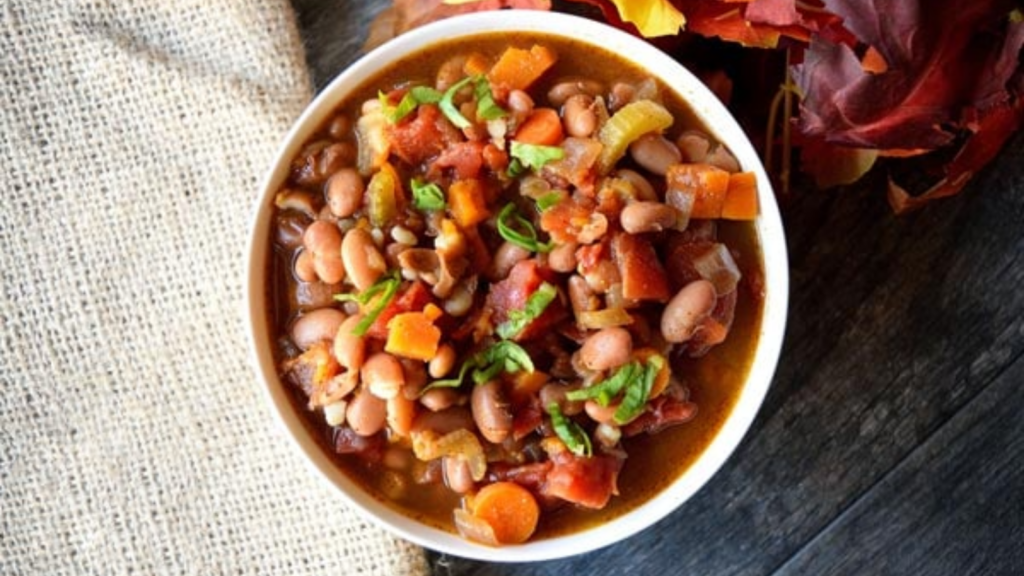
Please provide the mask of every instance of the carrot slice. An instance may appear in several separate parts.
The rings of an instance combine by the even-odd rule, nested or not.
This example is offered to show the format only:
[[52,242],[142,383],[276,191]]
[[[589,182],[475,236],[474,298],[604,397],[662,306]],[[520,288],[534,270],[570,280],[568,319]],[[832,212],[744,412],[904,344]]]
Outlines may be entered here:
[[512,47],[508,47],[488,73],[488,79],[492,85],[497,85],[510,90],[516,89],[525,90],[558,60],[556,53],[547,47],[540,45],[534,45],[528,50]]
[[496,541],[502,544],[516,544],[526,542],[536,529],[540,514],[538,502],[529,491],[515,482],[501,481],[484,486],[472,499],[471,507],[472,515],[484,521],[493,528]]
[[721,214],[722,218],[733,220],[752,220],[756,218],[758,213],[758,205],[756,175],[752,172],[731,173]]
[[691,218],[704,219],[716,219],[721,217],[730,181],[730,173],[715,166],[699,163],[684,163],[670,166],[666,175],[668,189],[693,190],[695,197],[694,203],[691,213]]
[[486,57],[483,54],[475,52],[469,55],[463,67],[463,71],[468,75],[473,76],[486,73],[490,67],[490,63]]
[[561,119],[557,111],[551,108],[541,107],[535,109],[520,126],[516,132],[513,139],[522,143],[538,145],[554,146],[562,142],[564,136]]
[[453,216],[460,227],[465,228],[473,226],[486,219],[489,215],[486,205],[483,187],[481,181],[474,179],[458,180],[452,183],[448,191],[448,201]]

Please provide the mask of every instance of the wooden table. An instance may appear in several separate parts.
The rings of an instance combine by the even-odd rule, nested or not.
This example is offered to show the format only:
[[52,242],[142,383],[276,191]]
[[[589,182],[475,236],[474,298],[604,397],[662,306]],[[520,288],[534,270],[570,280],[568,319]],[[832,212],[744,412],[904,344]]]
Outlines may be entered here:
[[[581,557],[530,565],[496,565],[431,554],[436,574],[637,574],[855,574],[996,575],[1024,573],[1024,136],[1018,134],[994,163],[978,175],[960,196],[936,203],[910,216],[894,217],[885,201],[883,173],[841,190],[799,189],[782,208],[791,260],[791,300],[786,340],[774,383],[757,420],[732,458],[694,498],[654,527],[619,544]],[[370,19],[389,1],[294,0],[315,83],[320,87],[357,57]]]

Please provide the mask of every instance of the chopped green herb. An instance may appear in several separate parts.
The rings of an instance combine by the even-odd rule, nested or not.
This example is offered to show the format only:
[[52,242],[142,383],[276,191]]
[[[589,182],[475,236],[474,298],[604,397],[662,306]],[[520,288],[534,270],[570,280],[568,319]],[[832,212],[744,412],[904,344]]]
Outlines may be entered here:
[[475,78],[471,76],[463,79],[453,85],[446,90],[439,102],[439,106],[442,112],[457,128],[462,129],[469,127],[471,124],[461,113],[456,107],[453,100],[458,91],[473,80]]
[[542,212],[552,207],[560,202],[563,198],[563,193],[556,191],[552,191],[536,199],[537,208]]
[[642,374],[642,367],[638,362],[634,361],[621,367],[611,376],[592,386],[568,392],[566,396],[571,401],[580,401],[593,399],[602,406],[608,406],[614,398],[618,396],[627,385],[637,380]]
[[412,178],[411,184],[414,200],[414,206],[420,210],[443,210],[445,207],[445,199],[443,191],[437,184],[424,181],[418,178]]
[[578,456],[590,457],[592,454],[592,446],[591,441],[585,430],[576,422],[566,417],[561,411],[557,403],[552,402],[547,405],[546,409],[551,419],[553,429],[569,450]]
[[396,271],[381,277],[378,281],[362,292],[356,295],[352,294],[336,294],[333,298],[337,301],[354,301],[364,308],[369,307],[364,317],[354,329],[351,334],[358,336],[364,335],[395,296],[401,283]]
[[516,158],[512,158],[510,162],[506,171],[506,174],[509,178],[514,179],[521,175],[525,172],[527,168]]
[[425,86],[415,86],[406,92],[403,96],[402,100],[396,105],[391,105],[390,101],[387,95],[382,92],[378,92],[378,98],[381,103],[383,114],[389,123],[394,124],[398,122],[413,111],[421,104],[436,103],[440,101],[442,94],[438,91],[432,88]]
[[659,372],[664,365],[664,359],[659,356],[652,356],[648,360],[643,370],[642,377],[634,381],[631,385],[627,387],[621,404],[615,412],[613,418],[614,422],[621,425],[630,422],[642,412],[649,398],[653,384]]
[[498,232],[504,239],[522,248],[534,252],[548,252],[554,248],[553,242],[543,243],[538,240],[537,233],[531,222],[517,212],[514,204],[509,203],[500,211],[497,221]]
[[512,373],[520,371],[533,372],[535,368],[527,352],[520,346],[514,342],[502,340],[475,354],[464,361],[456,377],[442,380],[437,380],[425,387],[421,393],[433,388],[454,387],[460,386],[467,374],[472,373],[472,378],[475,384],[482,384],[494,378],[502,372]]
[[497,327],[496,331],[502,339],[509,339],[515,337],[527,326],[544,312],[550,303],[556,298],[558,293],[556,287],[544,281],[528,298],[522,310],[511,310],[508,315],[508,319]]
[[534,170],[540,170],[548,162],[562,159],[565,155],[564,151],[561,147],[530,144],[512,141],[510,151],[512,158],[519,160],[521,164]]
[[482,75],[476,77],[475,81],[474,90],[477,103],[477,113],[478,117],[484,120],[494,120],[506,116],[508,113],[495,102],[489,83]]

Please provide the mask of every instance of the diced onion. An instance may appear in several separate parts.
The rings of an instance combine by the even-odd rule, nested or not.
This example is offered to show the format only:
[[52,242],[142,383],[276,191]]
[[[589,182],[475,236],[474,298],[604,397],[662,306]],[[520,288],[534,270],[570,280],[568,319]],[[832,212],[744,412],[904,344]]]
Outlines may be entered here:
[[632,318],[623,308],[607,308],[602,310],[590,311],[580,311],[577,317],[578,322],[581,327],[587,329],[600,329],[608,327],[628,325],[632,323]]
[[733,291],[736,287],[741,276],[740,271],[727,246],[721,243],[716,243],[711,249],[693,260],[694,269],[705,279],[711,282],[715,287],[716,293],[720,296]]
[[487,465],[482,445],[476,435],[465,429],[460,429],[439,437],[436,432],[429,430],[412,433],[413,451],[417,458],[423,461],[427,461],[446,456],[455,456],[463,458],[469,466],[472,478],[476,481],[482,480],[486,472]]
[[688,228],[694,204],[695,204],[696,194],[693,189],[668,189],[665,195],[666,204],[676,209],[677,217],[675,229],[682,232]]
[[499,546],[498,542],[492,526],[484,520],[473,515],[461,508],[454,509],[454,523],[460,535],[464,538],[490,546]]

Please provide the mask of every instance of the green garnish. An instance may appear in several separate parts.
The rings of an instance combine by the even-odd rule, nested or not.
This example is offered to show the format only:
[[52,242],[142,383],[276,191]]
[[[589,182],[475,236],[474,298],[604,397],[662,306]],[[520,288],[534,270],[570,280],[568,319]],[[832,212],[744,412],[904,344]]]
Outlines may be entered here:
[[566,398],[573,401],[594,400],[602,406],[608,406],[611,402],[628,384],[637,380],[642,374],[642,367],[638,362],[634,361],[621,367],[610,377],[592,386],[575,390],[567,393]]
[[411,179],[411,187],[414,199],[414,206],[420,210],[443,210],[445,207],[445,199],[443,191],[437,184],[424,181],[418,178]]
[[551,302],[556,298],[558,293],[556,287],[544,281],[527,299],[523,310],[511,310],[508,314],[508,319],[497,327],[496,331],[501,338],[508,339],[515,337],[528,325],[542,314]]
[[532,169],[536,171],[540,170],[548,162],[562,159],[565,155],[565,151],[561,147],[529,144],[518,142],[513,140],[511,143],[510,153],[513,159],[517,160],[524,166]]
[[469,127],[471,124],[461,113],[454,104],[453,99],[457,92],[475,78],[471,76],[463,79],[448,88],[444,93],[439,102],[439,107],[442,112],[457,128],[462,129]]
[[477,116],[484,120],[494,120],[503,117],[507,115],[507,111],[500,107],[495,101],[489,83],[484,76],[480,75],[475,77],[474,91],[477,102]]
[[395,296],[400,284],[400,279],[396,272],[391,272],[382,277],[375,283],[359,294],[335,294],[334,299],[341,302],[350,301],[356,302],[362,307],[370,307],[364,317],[356,326],[352,332],[353,335],[360,336],[364,335]]
[[653,384],[659,372],[664,365],[664,359],[660,356],[652,356],[647,362],[643,370],[642,377],[635,380],[627,387],[621,403],[614,413],[613,420],[618,424],[623,425],[633,420],[642,412],[649,398]]
[[497,219],[497,226],[499,234],[506,240],[528,251],[546,253],[554,248],[553,242],[543,243],[538,240],[537,233],[531,222],[517,212],[514,204],[508,203],[500,212]]
[[514,179],[524,173],[527,169],[518,158],[512,158],[509,163],[508,167],[506,170],[506,174],[510,179]]
[[394,124],[398,122],[413,111],[421,104],[428,104],[440,102],[442,95],[438,90],[425,86],[415,86],[406,92],[403,96],[402,100],[396,105],[391,105],[390,101],[387,95],[382,92],[378,92],[378,98],[382,105],[382,110],[385,117],[389,123]]
[[592,445],[589,437],[584,429],[574,421],[566,417],[561,411],[557,403],[551,401],[546,408],[552,422],[552,426],[556,434],[563,442],[569,450],[578,456],[590,457],[592,454]]
[[475,354],[463,362],[458,374],[455,378],[435,381],[423,388],[423,392],[433,388],[450,387],[459,387],[470,370],[474,383],[479,385],[491,380],[503,371],[509,373],[524,371],[532,373],[535,368],[527,352],[515,342],[504,340],[496,343],[484,350]]
[[563,194],[558,191],[552,191],[536,199],[536,204],[539,210],[543,212],[544,211],[559,203],[563,199]]

